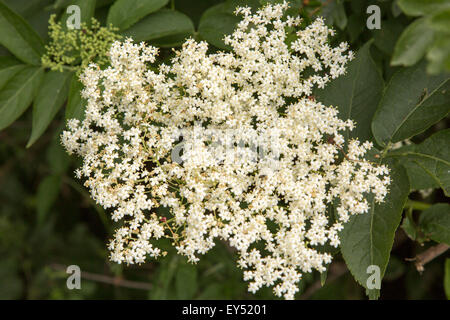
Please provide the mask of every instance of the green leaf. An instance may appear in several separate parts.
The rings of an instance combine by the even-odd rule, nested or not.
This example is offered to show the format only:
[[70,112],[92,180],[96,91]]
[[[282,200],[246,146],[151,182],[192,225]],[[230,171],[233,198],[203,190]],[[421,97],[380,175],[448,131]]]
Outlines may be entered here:
[[[195,31],[193,23],[189,17],[180,12],[172,10],[162,10],[149,15],[122,33],[126,37],[132,37],[136,41],[147,41],[171,37],[178,37],[178,44],[181,44],[184,39],[194,34]],[[173,43],[169,43],[170,46]]]
[[346,15],[344,6],[342,2],[338,0],[339,1],[331,1],[330,3],[328,0],[326,5],[322,4],[321,14],[324,18],[325,16],[326,23],[330,25],[334,25],[338,26],[341,30],[345,29],[346,26],[348,21]]
[[0,130],[6,128],[25,112],[25,111],[30,105],[35,95],[40,84],[44,72],[42,68],[28,66],[14,76],[5,86],[0,92]]
[[400,36],[405,28],[403,24],[397,19],[389,19],[382,22],[382,26],[381,29],[376,29],[372,30],[374,41],[374,45],[381,51],[386,55],[390,56],[393,54],[395,46]]
[[0,90],[4,87],[9,80],[20,71],[24,69],[25,65],[20,63],[19,61],[12,57],[4,56],[6,57],[0,57]]
[[444,203],[438,203],[425,210],[421,212],[419,220],[419,226],[426,237],[440,243],[445,243],[450,246],[450,204]]
[[[423,190],[432,188],[433,189],[440,187],[436,180],[431,176],[418,164],[417,164],[415,160],[408,157],[399,158],[400,163],[404,166],[407,171],[410,183],[411,191]],[[416,147],[413,145],[399,149],[395,151],[397,152],[411,151]]]
[[194,265],[186,263],[181,263],[178,268],[175,280],[176,291],[178,299],[192,299],[197,291],[197,269]]
[[402,10],[406,14],[412,16],[419,16],[423,15],[432,14],[436,12],[450,7],[450,1],[446,0],[398,0],[398,5]]
[[444,281],[444,288],[446,295],[447,299],[450,300],[450,259],[447,258],[445,261]]
[[26,147],[30,147],[45,131],[65,101],[68,95],[70,80],[73,73],[67,72],[50,71],[44,75],[42,87],[41,85],[35,99],[33,106],[33,111],[32,132]]
[[167,299],[169,292],[169,288],[171,284],[177,268],[179,261],[179,257],[175,255],[169,259],[164,259],[159,269],[158,277],[156,278],[155,287],[150,293],[150,299],[155,300],[160,300]]
[[387,86],[373,119],[372,126],[372,130],[377,142],[382,146],[404,140],[422,132],[446,116],[449,112],[450,94],[450,78],[445,75],[431,76],[426,74],[425,69],[425,61],[412,67],[402,69],[393,76]]
[[403,208],[409,193],[409,184],[407,175],[403,167],[394,162],[387,163],[391,169],[391,183],[389,192],[383,203],[377,204],[371,198],[369,212],[364,214],[353,216],[345,226],[340,235],[341,243],[341,251],[345,261],[354,278],[364,287],[370,298],[377,298],[379,295],[379,290],[375,289],[368,290],[366,283],[370,274],[367,273],[367,268],[372,265],[380,267],[380,276],[383,277],[388,263],[394,239],[395,232],[400,222]]
[[430,25],[434,30],[442,32],[449,33],[450,31],[450,8],[447,9],[439,12],[433,15],[430,19]]
[[406,216],[403,220],[401,227],[410,239],[415,240],[417,239],[417,233],[416,226],[414,222],[410,217]]
[[71,5],[75,5],[79,7],[80,9],[80,22],[84,22],[88,25],[90,24],[91,20],[91,19],[94,15],[96,4],[96,0],[71,0],[66,4],[64,8],[64,12],[61,18],[61,20],[63,28],[67,28],[67,20],[73,13],[69,14],[68,12],[67,14],[67,7]]
[[371,42],[367,42],[358,52],[355,59],[349,63],[346,74],[332,81],[323,89],[317,90],[315,94],[318,100],[326,105],[330,105],[337,106],[341,119],[351,119],[356,121],[356,129],[350,132],[346,132],[347,138],[352,138],[357,137],[362,140],[373,140],[370,128],[371,121],[377,107],[382,94],[383,86],[383,80],[377,69],[376,65],[372,59],[370,53]]
[[420,144],[410,146],[397,150],[392,151],[386,156],[397,158],[401,160],[407,159],[409,161],[413,162],[435,181],[443,190],[446,196],[450,196],[450,150],[448,146],[450,139],[450,129],[446,129],[437,132]]
[[117,27],[121,30],[125,30],[127,29],[147,15],[156,11],[168,4],[168,0],[117,0],[110,8],[107,19],[107,24],[113,24],[114,27]]
[[397,66],[398,65],[410,66],[416,64],[425,54],[433,42],[434,36],[434,32],[429,25],[426,18],[422,18],[415,21],[408,26],[401,35],[396,44],[391,61],[391,65]]
[[0,2],[0,44],[5,47],[19,59],[29,64],[36,65],[40,64],[42,54],[44,53],[44,47],[42,39],[38,35],[21,16],[18,15],[6,6],[4,3]]
[[50,210],[57,198],[59,193],[61,183],[61,179],[60,175],[49,175],[42,180],[39,185],[37,190],[36,197],[37,223],[40,225],[45,221],[48,214]]
[[70,86],[68,99],[65,116],[66,120],[70,119],[75,118],[81,121],[84,117],[84,113],[86,104],[86,102],[81,96],[81,92],[83,88],[83,84],[79,80],[75,73],[72,78]]
[[199,25],[198,31],[201,38],[206,41],[215,46],[222,49],[230,49],[230,47],[226,45],[223,40],[225,36],[232,33],[240,19],[232,13],[226,10],[225,4],[221,4],[214,6],[205,11],[200,20]]
[[427,59],[429,63],[427,67],[427,72],[430,74],[438,74],[445,71],[450,72],[450,37],[440,33],[432,46],[429,50],[427,54]]

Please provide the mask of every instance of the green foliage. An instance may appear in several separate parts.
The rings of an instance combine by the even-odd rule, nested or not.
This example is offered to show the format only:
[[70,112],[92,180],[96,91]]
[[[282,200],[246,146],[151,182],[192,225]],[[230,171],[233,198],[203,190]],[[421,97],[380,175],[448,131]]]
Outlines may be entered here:
[[180,45],[184,42],[184,39],[188,38],[194,34],[194,26],[190,18],[182,13],[174,10],[169,10],[161,10],[155,13],[151,14],[144,18],[122,33],[124,37],[131,37],[136,41],[148,41],[154,45],[161,47],[172,47]]
[[401,65],[408,66],[412,65],[421,59],[425,53],[429,63],[427,69],[430,74],[437,74],[443,71],[450,72],[450,46],[448,41],[450,33],[450,0],[431,0],[427,1],[415,0],[399,0],[398,5],[405,14],[410,16],[421,17],[414,22],[406,29],[397,43],[394,56],[391,61],[392,65]]
[[165,6],[168,2],[168,0],[117,0],[111,7],[108,14],[107,23],[113,25],[121,30],[125,30],[140,20],[147,15],[156,11],[160,9]]
[[[180,46],[187,37],[208,41],[211,51],[230,49],[222,42],[225,35],[231,33],[239,19],[233,13],[236,5],[248,5],[254,8],[268,2],[275,3],[281,0],[198,0],[194,1],[143,0],[5,0],[0,2],[0,164],[0,252],[0,299],[93,299],[97,298],[146,299],[274,299],[270,290],[263,289],[255,296],[249,294],[241,272],[234,264],[234,252],[221,242],[196,265],[189,264],[172,251],[163,259],[134,268],[110,264],[105,247],[112,226],[107,213],[92,201],[83,186],[73,180],[74,161],[67,156],[60,145],[59,138],[66,119],[84,117],[85,103],[81,96],[82,85],[78,77],[83,68],[93,61],[105,68],[108,64],[107,51],[113,40],[129,37],[161,47],[158,65],[171,57],[173,47]],[[377,1],[382,13],[381,30],[368,30],[366,7],[374,1],[309,0],[291,0],[290,16],[300,15],[306,24],[320,15],[337,30],[337,41],[348,41],[356,54],[345,74],[313,94],[318,101],[338,108],[341,117],[355,120],[357,128],[347,136],[375,142],[380,150],[371,160],[389,164],[393,182],[386,202],[379,204],[371,201],[369,213],[351,218],[342,232],[342,244],[327,272],[304,275],[297,297],[321,299],[364,299],[366,292],[370,298],[437,298],[450,297],[450,260],[440,257],[429,263],[422,277],[406,259],[422,251],[436,242],[450,244],[450,207],[447,203],[450,195],[450,132],[448,128],[450,105],[450,0],[395,0]],[[66,273],[53,265],[78,264],[83,270],[106,276],[114,280],[125,279],[152,285],[152,290],[140,290],[83,280],[81,291],[68,291],[65,286]],[[368,265],[379,265],[383,280],[381,290],[367,290]],[[70,15],[65,10],[71,3],[80,6],[82,29],[68,31],[66,22]],[[349,270],[336,276],[335,263]],[[307,289],[317,287],[316,282],[323,285],[311,295]],[[442,286],[436,289],[431,285],[437,282]]]
[[412,67],[402,69],[395,74],[387,85],[381,101],[373,120],[372,129],[377,142],[382,146],[384,146],[407,139],[422,132],[446,116],[449,113],[450,85],[449,77],[445,75],[431,76],[426,75],[425,70],[425,64],[422,62]]
[[27,66],[13,77],[8,82],[2,89],[0,92],[0,130],[5,128],[15,121],[30,105],[38,90],[44,72],[42,68],[37,67]]
[[73,74],[69,72],[60,72],[50,71],[44,75],[42,85],[39,89],[33,106],[33,110],[32,133],[26,147],[30,147],[45,131],[63,104],[67,97],[68,93],[70,80]]
[[425,210],[421,213],[419,221],[419,227],[426,238],[432,239],[434,241],[441,243],[445,243],[450,246],[450,204],[440,203],[442,204],[436,204]]
[[346,132],[347,138],[352,137],[357,137],[363,140],[371,140],[371,132],[370,125],[374,114],[377,108],[383,89],[383,80],[370,54],[370,50],[371,42],[364,45],[358,52],[356,58],[348,64],[347,73],[329,84],[325,89],[319,90],[315,93],[319,101],[327,105],[337,106],[341,118],[356,120],[356,129],[351,132]]
[[410,146],[393,151],[388,156],[399,158],[401,160],[409,161],[415,164],[417,166],[408,174],[414,182],[416,175],[420,176],[427,175],[436,182],[436,183],[444,192],[448,197],[450,194],[450,150],[448,146],[450,138],[450,129],[446,129],[437,132],[420,144]]
[[378,204],[373,200],[370,203],[370,208],[369,213],[352,217],[341,233],[341,251],[344,258],[350,271],[357,281],[365,288],[367,293],[371,299],[377,299],[380,295],[379,290],[367,288],[367,281],[369,275],[367,271],[369,266],[374,265],[380,268],[381,278],[384,275],[389,259],[394,239],[395,232],[400,222],[402,214],[402,210],[409,193],[409,186],[408,177],[404,169],[399,165],[393,162],[388,163],[391,170],[391,180],[390,191],[385,202]]
[[4,4],[0,1],[0,30],[2,30],[0,37],[0,44],[6,47],[10,51],[19,59],[28,64],[39,65],[41,55],[43,54],[44,48],[42,40],[32,28],[28,25],[24,19],[11,10]]

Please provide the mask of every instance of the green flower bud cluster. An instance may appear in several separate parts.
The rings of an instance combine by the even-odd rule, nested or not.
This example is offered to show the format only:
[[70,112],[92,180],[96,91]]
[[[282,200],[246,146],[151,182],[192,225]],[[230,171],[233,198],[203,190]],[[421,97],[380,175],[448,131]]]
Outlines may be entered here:
[[41,59],[43,66],[49,68],[54,71],[58,71],[62,72],[64,69],[74,71],[78,74],[92,62],[102,66],[109,62],[107,55],[110,47],[113,42],[120,39],[122,36],[116,33],[118,29],[111,25],[107,27],[102,27],[96,19],[92,17],[90,25],[83,22],[79,29],[68,29],[63,27],[61,22],[56,22],[56,15],[52,15],[49,20],[49,30],[50,42],[46,47],[46,52]]

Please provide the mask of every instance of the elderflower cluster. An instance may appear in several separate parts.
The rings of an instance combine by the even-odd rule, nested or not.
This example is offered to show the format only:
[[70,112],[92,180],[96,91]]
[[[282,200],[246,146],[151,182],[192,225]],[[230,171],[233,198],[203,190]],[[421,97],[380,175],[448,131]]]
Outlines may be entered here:
[[[372,146],[371,142],[345,141],[344,132],[354,127],[352,120],[339,120],[337,109],[317,102],[311,95],[314,87],[323,87],[328,81],[345,73],[345,65],[353,56],[344,43],[337,47],[331,47],[327,38],[333,33],[320,18],[305,28],[300,27],[301,19],[282,16],[288,5],[284,4],[266,6],[253,14],[249,8],[236,9],[243,17],[233,34],[225,38],[225,42],[233,49],[229,52],[208,53],[208,43],[187,40],[169,64],[154,65],[158,50],[143,43],[135,44],[130,39],[112,44],[109,55],[110,66],[103,70],[92,63],[80,77],[85,87],[82,93],[87,102],[84,121],[71,119],[61,138],[67,151],[81,156],[84,164],[75,173],[84,180],[93,198],[103,207],[111,209],[113,221],[123,221],[109,245],[112,260],[119,263],[142,263],[149,257],[155,258],[163,254],[153,239],[170,238],[178,252],[193,262],[213,247],[217,239],[225,241],[239,254],[238,264],[244,271],[244,279],[250,282],[248,291],[255,292],[263,286],[273,286],[275,295],[291,299],[297,291],[302,274],[317,270],[322,273],[332,258],[331,254],[321,249],[325,244],[336,247],[340,244],[338,233],[352,215],[363,214],[369,210],[368,196],[379,202],[385,197],[389,183],[388,169],[364,159],[365,154]],[[286,44],[288,26],[297,35],[296,40]],[[159,216],[156,209],[161,207],[168,208],[169,215]]]

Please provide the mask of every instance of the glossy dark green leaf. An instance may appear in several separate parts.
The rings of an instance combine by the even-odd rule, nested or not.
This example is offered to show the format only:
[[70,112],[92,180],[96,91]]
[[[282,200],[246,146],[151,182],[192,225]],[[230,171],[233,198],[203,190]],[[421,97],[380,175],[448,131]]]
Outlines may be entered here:
[[424,61],[419,64],[412,67],[402,69],[393,76],[387,85],[384,93],[373,119],[372,126],[373,133],[378,143],[382,146],[404,140],[422,132],[446,116],[450,110],[449,106],[450,100],[450,78],[446,75],[431,76],[426,74],[426,64]]
[[450,7],[450,1],[446,0],[398,0],[397,4],[402,10],[406,14],[412,16],[419,16],[424,15],[431,14]]
[[127,29],[147,15],[156,11],[168,4],[168,0],[117,0],[110,8],[107,19],[107,25],[111,24],[121,30],[125,30]]
[[355,59],[349,63],[346,74],[332,81],[323,89],[317,90],[315,94],[318,100],[326,105],[332,105],[337,107],[339,111],[339,117],[342,119],[351,119],[356,121],[356,127],[352,132],[346,131],[347,138],[352,137],[357,137],[362,140],[373,140],[370,126],[372,119],[381,97],[383,88],[383,80],[370,54],[371,41],[362,47],[358,52]]
[[409,184],[405,169],[401,166],[394,162],[387,163],[391,169],[391,179],[390,190],[383,203],[378,204],[372,199],[370,202],[370,208],[368,213],[351,217],[341,233],[341,251],[348,268],[357,282],[366,288],[366,292],[370,298],[378,298],[380,290],[367,288],[367,280],[370,275],[367,271],[368,267],[372,265],[380,267],[380,274],[382,278],[386,269],[389,259],[394,239],[395,232],[401,220],[402,210],[406,201],[409,191]]
[[393,157],[398,159],[401,161],[407,160],[415,164],[417,168],[421,168],[423,172],[420,174],[426,174],[435,181],[438,186],[443,189],[444,193],[448,196],[450,196],[450,150],[449,146],[450,136],[450,129],[446,129],[437,132],[420,144],[397,150],[388,153],[388,157]]
[[19,59],[29,64],[35,65],[39,65],[41,60],[41,56],[44,52],[44,46],[42,40],[38,35],[21,16],[18,15],[6,6],[4,3],[0,2],[0,44],[5,47]]
[[66,100],[68,94],[70,81],[72,73],[68,72],[49,71],[45,75],[41,86],[36,96],[33,106],[33,110],[32,133],[26,146],[29,147],[42,135]]
[[425,54],[434,40],[434,32],[430,27],[426,18],[420,18],[409,25],[403,32],[397,42],[394,51],[391,61],[391,65],[397,65],[410,66],[416,64]]
[[37,92],[37,90],[41,82],[44,72],[42,68],[34,67],[29,66],[17,73],[0,91],[0,130],[1,130],[7,127],[17,119],[30,105]]
[[169,41],[168,45],[175,44],[181,44],[185,38],[193,35],[195,30],[193,23],[189,17],[180,12],[172,10],[162,10],[149,15],[122,33],[126,37],[132,37],[136,41],[147,41],[154,42],[151,40],[157,41],[161,39],[165,39],[178,37],[178,40]]
[[444,203],[438,203],[425,210],[421,212],[419,220],[419,226],[426,238],[432,239],[432,240],[440,243],[444,243],[450,246],[450,204]]
[[65,116],[66,120],[74,118],[81,120],[84,118],[84,114],[86,102],[81,96],[81,92],[83,88],[83,84],[79,81],[78,76],[74,74],[71,81],[66,109]]

